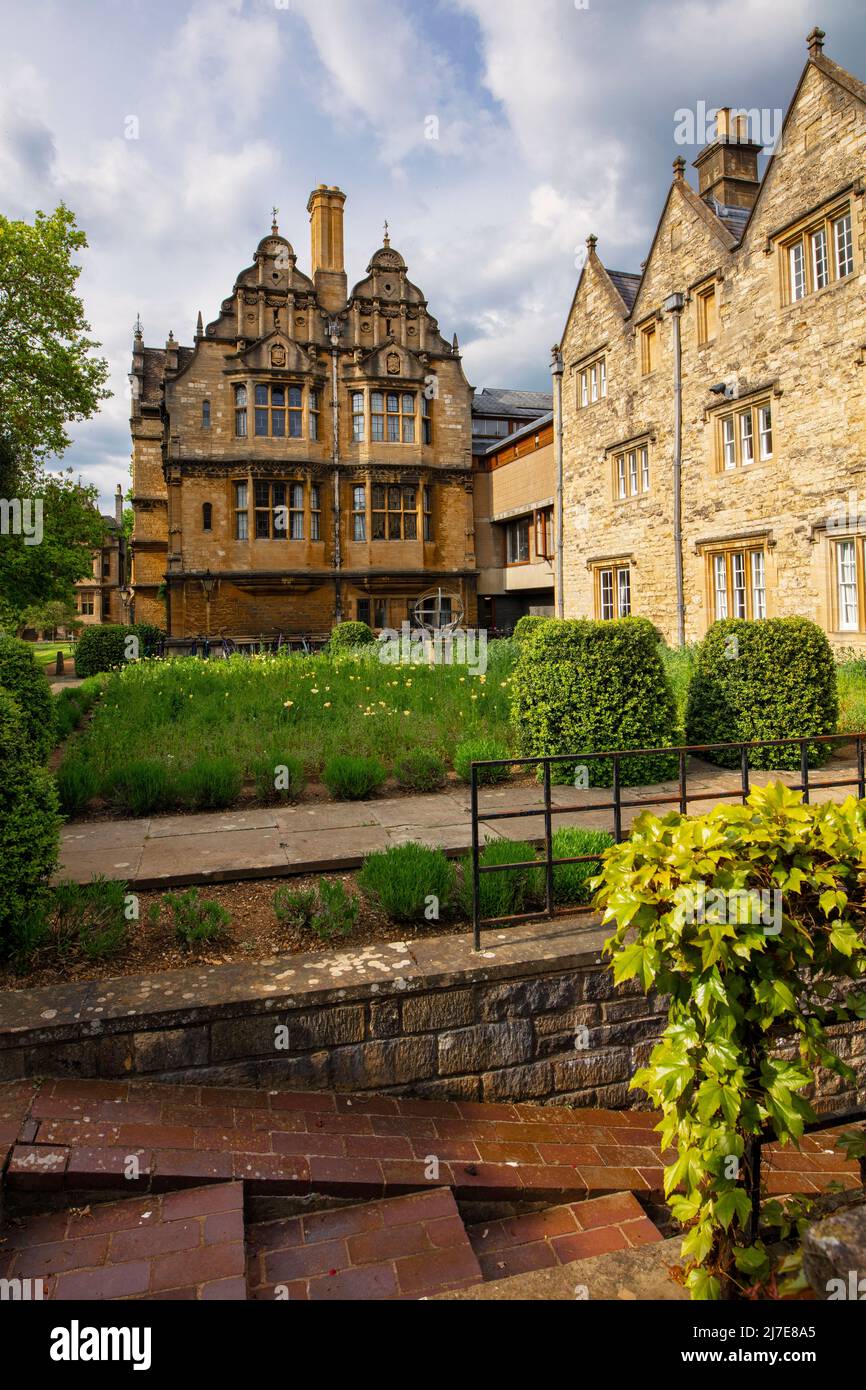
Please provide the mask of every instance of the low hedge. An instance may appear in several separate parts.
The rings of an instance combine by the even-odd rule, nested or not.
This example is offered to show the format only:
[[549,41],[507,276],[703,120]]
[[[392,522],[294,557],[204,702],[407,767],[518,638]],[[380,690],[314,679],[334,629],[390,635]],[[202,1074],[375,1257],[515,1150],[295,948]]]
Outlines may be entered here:
[[58,859],[60,818],[56,788],[51,774],[37,762],[26,732],[26,723],[17,703],[8,691],[0,689],[0,811],[0,954],[7,954],[15,949],[28,924],[40,910],[47,898],[49,879]]
[[544,624],[551,620],[545,616],[528,614],[519,618],[514,627],[512,636],[515,641],[522,643],[537,633]]
[[[576,754],[575,762],[553,765],[553,781],[572,781],[581,763],[579,755],[614,750],[663,747],[677,743],[677,723],[674,696],[659,651],[656,630],[648,620],[634,617],[610,621],[546,619],[522,645],[513,678],[511,713],[522,756]],[[658,755],[622,758],[619,765],[621,785],[642,785],[676,776],[677,762],[673,755]],[[587,759],[586,785],[611,786],[612,759]]]
[[131,635],[137,637],[139,642],[138,657],[144,657],[153,655],[160,641],[164,639],[166,633],[161,629],[149,624],[140,623],[131,625],[110,624],[87,627],[80,635],[75,648],[75,665],[76,675],[86,677],[121,668],[128,659],[126,654],[127,640]]
[[[827,637],[816,624],[800,616],[756,621],[722,620],[713,624],[699,648],[696,669],[689,688],[686,712],[687,741],[692,744],[744,742],[836,733],[839,710],[835,661]],[[761,769],[798,769],[801,761],[798,745],[749,750],[750,766]],[[727,768],[740,765],[739,750],[716,750],[706,755],[708,761]],[[821,766],[831,755],[832,745],[809,744],[808,753],[809,766]]]
[[54,702],[48,680],[37,664],[32,647],[26,642],[13,637],[0,637],[0,687],[8,692],[16,702],[22,717],[26,736],[30,742],[35,758],[40,762],[44,761],[53,745],[55,720]]
[[363,646],[375,644],[376,640],[374,633],[367,623],[360,621],[347,621],[337,625],[332,631],[329,640],[329,649],[331,653]]

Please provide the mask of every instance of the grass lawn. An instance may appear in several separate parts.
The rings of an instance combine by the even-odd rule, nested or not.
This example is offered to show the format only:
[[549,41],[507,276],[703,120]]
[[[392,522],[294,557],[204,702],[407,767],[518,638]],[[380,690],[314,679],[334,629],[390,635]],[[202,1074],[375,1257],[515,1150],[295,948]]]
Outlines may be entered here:
[[52,674],[57,652],[62,652],[67,664],[67,670],[72,659],[72,647],[70,643],[59,640],[55,642],[39,642],[31,644],[36,662],[48,674]]
[[179,774],[203,755],[228,757],[250,778],[263,757],[278,765],[290,757],[301,758],[308,776],[318,776],[328,758],[341,753],[378,758],[388,770],[410,748],[435,753],[450,767],[457,744],[469,737],[494,736],[510,748],[512,736],[508,720],[510,650],[503,649],[500,661],[494,651],[485,676],[474,676],[461,666],[388,666],[377,657],[280,655],[204,662],[193,658],[138,663],[110,676],[91,724],[74,743],[75,756],[82,755],[92,766],[103,789],[110,787],[114,774],[135,759],[157,759]]

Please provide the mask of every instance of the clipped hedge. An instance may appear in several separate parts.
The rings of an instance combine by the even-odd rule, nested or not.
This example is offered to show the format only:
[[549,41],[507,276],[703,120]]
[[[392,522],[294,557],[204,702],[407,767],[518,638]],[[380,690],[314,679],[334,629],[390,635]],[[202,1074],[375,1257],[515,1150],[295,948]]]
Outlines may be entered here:
[[[512,681],[512,718],[522,756],[580,754],[616,750],[663,747],[677,743],[677,725],[674,695],[659,651],[656,630],[647,619],[632,617],[611,621],[547,619],[522,646]],[[659,755],[623,758],[620,762],[620,779],[623,786],[657,782],[676,775],[676,757]],[[613,765],[611,759],[593,759],[586,761],[586,785],[611,786]],[[575,762],[552,766],[553,781],[572,781],[582,761],[576,755]]]
[[331,633],[329,641],[329,649],[331,653],[368,645],[375,644],[376,640],[374,633],[367,623],[359,621],[346,621],[334,627]]
[[43,762],[53,745],[55,720],[54,702],[48,680],[36,663],[33,650],[29,644],[13,637],[0,637],[0,687],[8,692],[15,700],[23,720],[25,732],[37,761]]
[[551,620],[543,615],[526,614],[519,619],[514,627],[512,636],[515,641],[522,643],[534,635],[540,630],[541,626]]
[[58,859],[60,819],[56,787],[50,773],[37,762],[26,732],[26,723],[17,703],[8,691],[0,689],[0,882],[0,955],[14,950],[27,926],[47,900],[49,879]]
[[75,646],[75,665],[76,675],[86,677],[121,668],[127,661],[126,649],[127,639],[131,636],[137,637],[139,642],[138,657],[152,656],[159,642],[165,637],[164,630],[149,624],[140,623],[131,625],[111,624],[87,627],[82,632]]
[[[720,743],[836,733],[839,710],[835,662],[826,635],[813,621],[798,617],[757,620],[721,620],[712,625],[698,651],[696,670],[690,685],[686,710],[687,742],[694,744]],[[798,769],[801,751],[795,746],[749,750],[750,766],[761,769]],[[707,754],[707,759],[723,767],[739,766],[740,752],[717,750]],[[809,766],[821,766],[831,755],[832,745],[809,744]]]

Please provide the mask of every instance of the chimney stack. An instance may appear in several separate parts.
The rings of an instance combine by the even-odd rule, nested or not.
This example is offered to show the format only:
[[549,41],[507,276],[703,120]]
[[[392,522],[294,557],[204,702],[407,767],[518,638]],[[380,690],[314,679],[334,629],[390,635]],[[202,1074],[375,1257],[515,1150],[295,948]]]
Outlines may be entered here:
[[343,233],[343,212],[346,195],[338,187],[321,184],[310,194],[307,207],[310,217],[312,274],[321,307],[332,313],[343,309],[347,301],[347,280],[344,264]]
[[123,520],[123,497],[122,488],[119,483],[116,488],[115,499],[115,518],[118,531],[122,530]]
[[757,160],[764,147],[749,138],[747,113],[720,107],[717,114],[716,137],[702,150],[693,164],[699,175],[699,195],[708,202],[714,201],[724,206],[752,209],[760,187]]

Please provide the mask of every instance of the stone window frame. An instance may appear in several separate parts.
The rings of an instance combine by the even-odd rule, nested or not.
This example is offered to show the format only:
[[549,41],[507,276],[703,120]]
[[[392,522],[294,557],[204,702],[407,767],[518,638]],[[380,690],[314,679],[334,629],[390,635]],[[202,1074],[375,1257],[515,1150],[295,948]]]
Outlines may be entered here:
[[[611,452],[611,461],[612,471],[611,480],[613,501],[618,504],[627,503],[649,495],[651,490],[650,445],[651,438],[647,436],[627,442],[626,446]],[[633,492],[631,485],[633,478],[637,486]]]
[[[702,543],[700,549],[704,558],[708,616],[711,622],[727,618],[754,621],[759,621],[769,616],[768,554],[769,542],[766,536],[745,536],[724,541]],[[737,593],[743,593],[743,612],[734,611]],[[762,595],[763,612],[756,612],[756,597]],[[736,584],[738,568],[745,583],[740,586]],[[724,574],[724,588],[720,590],[718,583],[720,573]],[[755,563],[756,557],[760,557],[760,568]],[[742,560],[742,566],[738,567],[737,559]],[[724,606],[718,601],[724,596]]]
[[[419,443],[417,421],[422,420],[422,443],[432,443],[432,415],[418,409],[418,391],[388,384],[372,383],[361,387],[355,386],[349,390],[350,415],[352,420],[351,442],[355,444],[368,442],[379,445],[406,445],[415,446]],[[381,398],[381,409],[374,409],[375,398]],[[429,440],[425,437],[428,432],[424,421],[430,421]],[[393,428],[397,438],[388,438]],[[411,411],[406,406],[406,400],[411,400]],[[396,401],[396,408],[392,408],[392,399]],[[421,391],[422,400],[428,400]]]
[[[828,539],[829,549],[829,568],[831,595],[831,631],[840,634],[863,633],[866,629],[866,539],[861,531],[853,530],[847,534],[834,532]],[[854,597],[856,605],[855,622],[842,625],[842,547],[853,546],[854,558]]]
[[202,505],[202,532],[211,532],[213,529],[213,508],[211,502],[204,502]]
[[720,335],[719,300],[717,277],[715,275],[697,286],[694,291],[697,331],[697,341],[700,348],[716,341]]
[[[252,502],[253,516],[252,538],[257,541],[303,542],[306,534],[305,519],[307,493],[304,481],[295,477],[282,479],[252,478]],[[267,518],[267,534],[260,533],[261,517]],[[259,489],[267,489],[267,501],[263,504],[259,499]],[[300,506],[296,500],[300,492]]]
[[430,543],[434,540],[433,527],[433,505],[432,486],[428,483],[422,486],[422,506],[423,510],[422,533],[424,542]]
[[632,556],[616,556],[590,562],[592,578],[594,615],[597,621],[611,621],[632,615],[633,610],[633,596],[632,573],[634,565]]
[[[354,482],[352,486],[352,541],[359,543],[366,543],[368,538],[367,516],[369,496],[366,482]],[[359,506],[359,494],[363,501],[363,507]]]
[[[394,541],[408,541],[413,542],[418,540],[418,484],[395,482],[372,482],[370,490],[371,540],[375,542]],[[407,496],[411,492],[414,497],[414,505],[407,505]],[[380,526],[383,534],[377,536],[377,530]],[[380,500],[377,495],[381,491],[381,503],[377,505]]]
[[[275,380],[259,381],[252,382],[254,438],[260,439],[264,438],[286,440],[304,439],[305,385],[302,381]],[[282,402],[274,403],[273,395],[275,391],[282,392]],[[264,415],[267,428],[261,431],[258,424]],[[280,430],[274,430],[276,420],[283,422]],[[267,398],[263,403],[259,398],[262,392],[266,392]],[[292,429],[297,424],[297,430]]]
[[[773,239],[780,253],[779,267],[781,300],[783,307],[790,307],[851,279],[857,274],[857,267],[855,215],[851,193],[839,198],[835,198],[824,207],[807,215]],[[840,274],[838,229],[847,219],[848,225],[848,248],[850,256],[850,269]],[[803,292],[795,295],[792,280],[793,259],[795,251],[799,251],[803,285]],[[823,258],[826,269],[826,280],[818,284],[816,247],[819,235],[823,242]]]
[[658,367],[659,338],[658,327],[658,315],[654,313],[651,317],[645,320],[637,326],[636,331],[638,339],[640,375],[642,380],[654,374]]
[[607,398],[607,383],[606,350],[594,355],[577,366],[575,370],[576,394],[576,405],[578,410],[586,409]]
[[[751,471],[762,464],[773,463],[775,456],[775,434],[776,424],[773,406],[773,390],[764,390],[759,393],[729,399],[708,413],[713,426],[713,457],[714,469],[717,474],[728,475]],[[746,440],[751,440],[751,457],[746,457]],[[748,417],[750,431],[744,430],[744,417]],[[770,443],[769,452],[764,446],[768,436]]]

